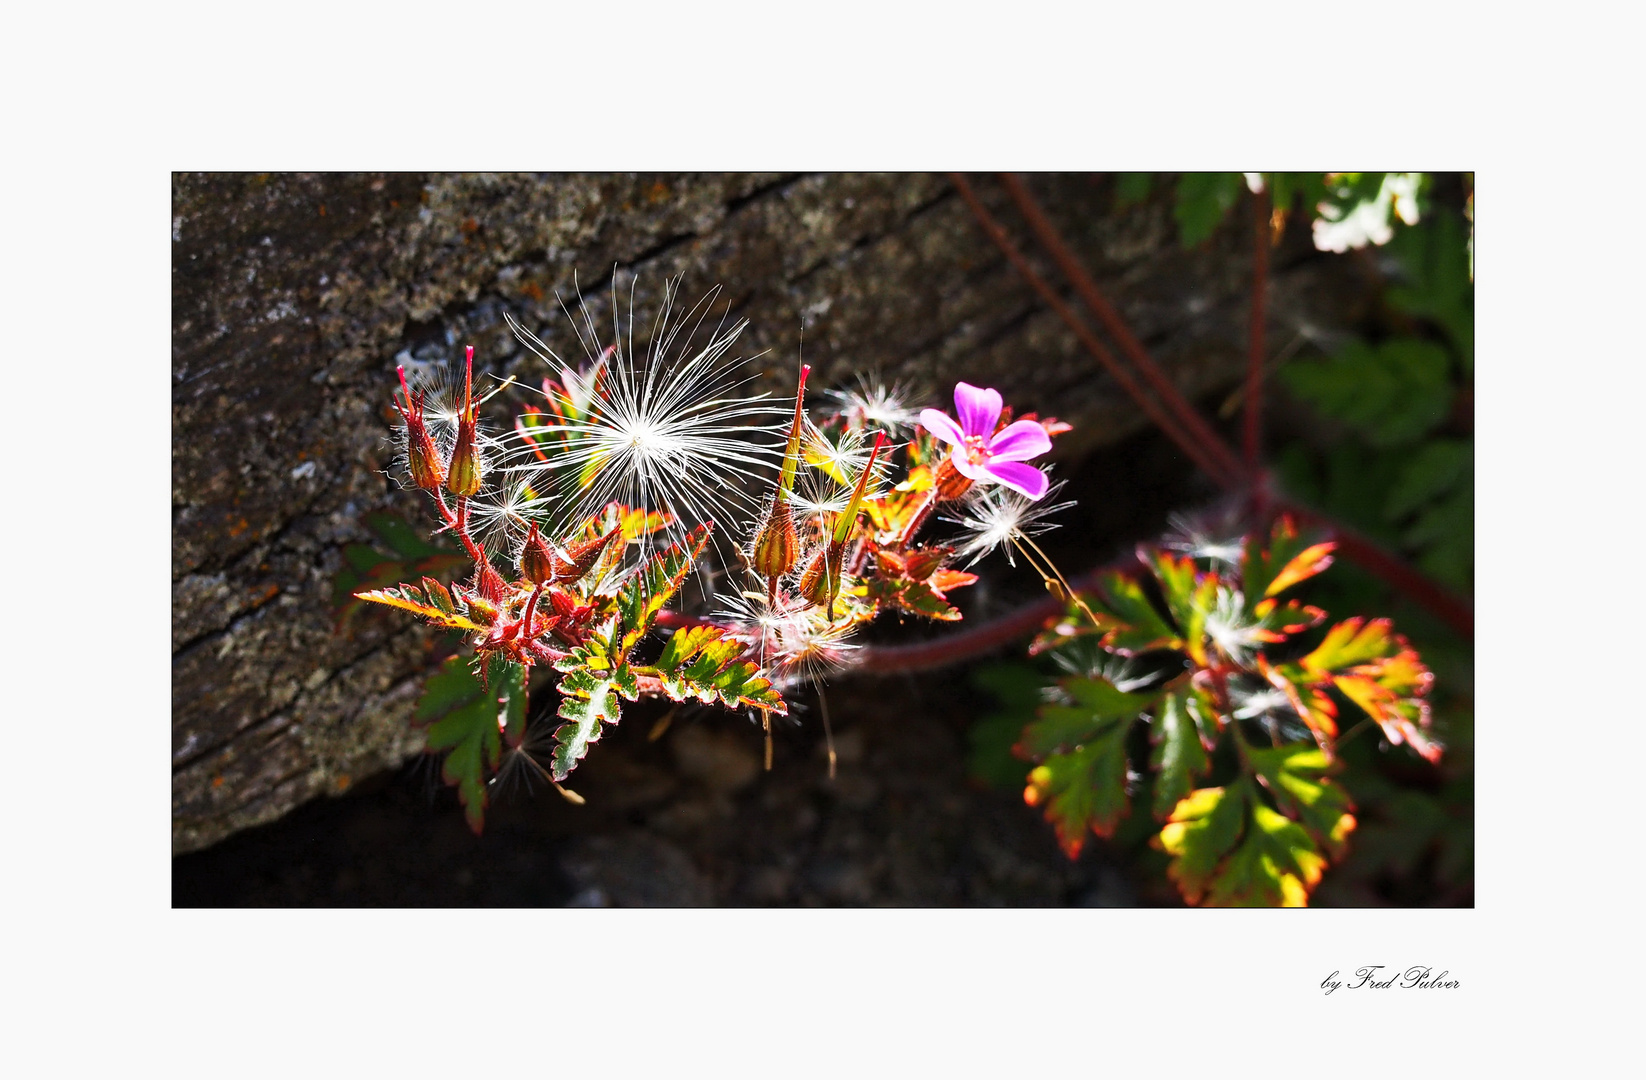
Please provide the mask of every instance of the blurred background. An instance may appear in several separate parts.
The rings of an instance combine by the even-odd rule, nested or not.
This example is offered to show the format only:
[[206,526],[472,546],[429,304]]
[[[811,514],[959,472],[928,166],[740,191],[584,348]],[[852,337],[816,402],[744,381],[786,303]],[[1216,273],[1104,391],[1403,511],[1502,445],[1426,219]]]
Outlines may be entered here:
[[[1473,592],[1472,185],[1471,174],[1140,174],[952,177],[918,174],[659,176],[176,175],[173,186],[173,905],[1176,905],[1146,812],[1069,861],[1022,792],[1027,766],[1007,753],[1016,690],[1050,670],[1026,658],[1024,640],[935,672],[835,676],[825,689],[839,767],[830,778],[815,693],[800,693],[765,773],[760,728],[735,715],[640,702],[572,775],[583,806],[547,790],[501,792],[476,838],[408,716],[443,641],[391,613],[338,619],[338,581],[384,514],[424,528],[424,507],[387,477],[394,364],[449,362],[473,343],[478,370],[535,385],[546,372],[507,332],[507,314],[565,353],[579,353],[556,296],[607,306],[614,285],[646,312],[674,274],[690,299],[720,285],[719,311],[752,321],[739,346],[763,389],[792,394],[802,322],[812,390],[847,385],[864,372],[913,384],[944,409],[956,379],[999,388],[1009,404],[1073,423],[1052,457],[1072,507],[1040,542],[1071,576],[1114,559],[1171,528],[1173,516],[1224,509],[1232,497],[1161,430],[1087,349],[1058,307],[1082,304],[1048,231],[1081,266],[1172,382],[1234,447],[1242,444],[1258,236],[1264,239],[1261,458],[1273,489],[1339,523],[1465,606]],[[1360,807],[1349,859],[1328,871],[1312,902],[1323,905],[1472,905],[1472,638],[1408,590],[1342,557],[1305,595],[1335,617],[1390,615],[1435,671],[1436,726],[1448,749],[1439,766],[1365,736],[1346,745],[1344,782]],[[1045,596],[1034,573],[991,558],[978,585],[955,595],[971,627]],[[953,629],[914,623],[874,627],[876,642],[922,641]]]

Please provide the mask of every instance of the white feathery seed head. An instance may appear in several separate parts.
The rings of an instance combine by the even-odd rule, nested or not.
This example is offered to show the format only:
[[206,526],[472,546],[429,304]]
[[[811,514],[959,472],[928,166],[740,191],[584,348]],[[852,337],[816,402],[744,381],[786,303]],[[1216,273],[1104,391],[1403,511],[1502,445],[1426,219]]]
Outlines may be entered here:
[[940,520],[959,525],[968,536],[956,549],[956,559],[966,559],[968,567],[996,549],[1004,550],[1011,565],[1015,566],[1012,549],[1013,542],[1057,528],[1057,523],[1045,520],[1051,515],[1076,505],[1074,501],[1056,503],[1051,500],[1066,484],[1061,481],[1052,485],[1041,500],[1033,500],[1002,484],[982,484],[973,486],[959,502],[955,516],[941,516]]
[[1245,667],[1250,665],[1254,653],[1265,644],[1262,629],[1257,620],[1247,616],[1244,610],[1244,597],[1241,592],[1220,586],[1217,590],[1213,608],[1206,613],[1205,631],[1222,653],[1234,664]]
[[908,385],[900,381],[887,384],[870,374],[860,372],[853,387],[826,390],[824,395],[834,403],[833,413],[842,419],[848,430],[862,431],[869,427],[878,427],[895,437],[909,434],[918,422],[922,404],[915,404],[917,396]]
[[836,605],[836,618],[831,624],[825,610],[781,589],[769,604],[764,592],[754,590],[720,595],[721,606],[713,618],[733,628],[733,636],[748,643],[760,668],[779,689],[805,681],[816,683],[829,673],[851,666],[859,645],[850,640],[856,630],[855,610],[848,592],[852,581],[846,579]]
[[759,438],[777,434],[787,410],[769,403],[767,395],[738,392],[750,377],[740,375],[741,359],[727,355],[748,322],[718,323],[704,345],[697,338],[718,293],[718,286],[681,316],[676,309],[679,280],[668,282],[641,356],[636,349],[632,286],[625,332],[614,288],[613,346],[602,349],[586,304],[572,321],[591,366],[579,376],[533,334],[520,338],[528,347],[549,359],[561,376],[576,385],[569,393],[587,400],[587,414],[569,420],[550,419],[535,431],[563,433],[570,441],[540,461],[525,436],[507,468],[543,491],[555,510],[550,519],[559,527],[569,527],[611,501],[672,515],[678,533],[710,520],[723,527],[756,507],[743,485],[764,479],[761,472],[780,456],[781,448]]

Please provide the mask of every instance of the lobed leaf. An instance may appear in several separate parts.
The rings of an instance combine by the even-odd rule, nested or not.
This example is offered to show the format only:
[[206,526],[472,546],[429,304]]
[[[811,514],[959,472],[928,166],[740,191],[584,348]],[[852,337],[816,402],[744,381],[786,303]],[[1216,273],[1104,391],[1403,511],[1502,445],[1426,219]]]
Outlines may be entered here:
[[1127,811],[1129,803],[1126,791],[1127,763],[1124,745],[1127,723],[1112,722],[1088,742],[1067,753],[1054,754],[1030,772],[1023,799],[1029,806],[1044,807],[1044,817],[1052,824],[1062,848],[1071,859],[1079,856],[1088,831],[1107,838]]
[[729,708],[749,707],[766,709],[781,715],[787,715],[787,705],[754,662],[741,659],[747,648],[746,643],[725,636],[725,630],[717,625],[680,628],[671,637],[653,669],[642,669],[641,674],[655,673],[668,696],[676,702],[692,698],[704,703],[718,702]]
[[1151,733],[1154,744],[1151,762],[1157,770],[1153,808],[1156,817],[1165,819],[1193,788],[1194,777],[1207,773],[1210,763],[1195,715],[1191,711],[1191,698],[1198,692],[1186,687],[1168,692],[1159,702]]
[[556,782],[566,779],[586,754],[590,744],[599,740],[603,724],[619,723],[621,707],[619,696],[636,701],[639,693],[638,680],[626,663],[620,661],[613,667],[604,667],[607,657],[589,649],[574,650],[571,662],[583,661],[582,666],[573,667],[561,680],[558,688],[563,698],[556,714],[565,722],[554,733],[555,747],[551,755],[551,774]]
[[657,613],[674,595],[706,545],[712,524],[704,523],[692,531],[683,542],[676,542],[647,562],[623,587],[616,598],[617,626],[612,636],[613,649],[610,655],[614,661],[626,657],[635,644],[649,631]]
[[1239,780],[1228,786],[1196,790],[1180,801],[1154,841],[1155,846],[1172,856],[1167,872],[1189,904],[1199,903],[1223,860],[1239,839],[1244,825],[1246,804],[1249,794],[1246,781]]
[[1134,655],[1154,649],[1182,647],[1182,641],[1160,616],[1137,581],[1111,570],[1100,577],[1100,589],[1108,609],[1124,624],[1105,633],[1104,646],[1124,655]]
[[1305,743],[1292,743],[1270,749],[1248,748],[1247,755],[1255,772],[1283,811],[1300,821],[1317,843],[1325,847],[1334,859],[1341,859],[1346,852],[1346,839],[1356,826],[1353,803],[1346,791],[1327,777],[1336,766],[1332,759],[1316,747]]
[[416,586],[403,584],[384,589],[374,589],[354,594],[357,599],[406,610],[418,615],[433,625],[446,628],[483,632],[485,627],[456,612],[452,596],[435,581],[438,592],[431,595]]
[[425,747],[431,751],[448,751],[441,767],[444,782],[457,787],[469,826],[478,834],[482,830],[487,802],[487,774],[499,765],[502,732],[523,732],[526,699],[525,670],[521,665],[494,660],[484,683],[462,658],[453,656],[429,679],[414,711],[414,722],[429,725]]

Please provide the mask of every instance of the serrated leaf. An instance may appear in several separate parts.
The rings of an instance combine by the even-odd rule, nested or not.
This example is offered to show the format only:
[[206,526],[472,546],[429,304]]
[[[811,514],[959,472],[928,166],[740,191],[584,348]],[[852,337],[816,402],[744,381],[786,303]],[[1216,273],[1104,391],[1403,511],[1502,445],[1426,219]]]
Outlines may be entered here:
[[1172,856],[1167,872],[1189,904],[1199,903],[1220,864],[1238,841],[1245,824],[1245,807],[1249,795],[1245,780],[1239,780],[1229,786],[1196,790],[1180,801],[1154,841],[1155,846]]
[[1020,746],[1022,754],[1033,759],[1072,747],[1096,736],[1115,721],[1132,721],[1155,702],[1156,694],[1134,694],[1121,691],[1106,679],[1077,677],[1060,680],[1060,686],[1074,700],[1072,705],[1050,704],[1041,707],[1036,721],[1025,728]]
[[1258,656],[1258,669],[1269,683],[1284,692],[1293,709],[1309,728],[1322,748],[1330,747],[1338,734],[1336,706],[1323,690],[1326,677],[1295,664],[1270,665],[1264,657]]
[[1393,633],[1391,621],[1384,617],[1369,620],[1356,616],[1336,625],[1329,630],[1319,646],[1301,659],[1300,665],[1311,673],[1331,673],[1341,671],[1355,665],[1384,658],[1398,651],[1403,640]]
[[[620,664],[598,676],[585,665],[569,671],[558,684],[562,699],[557,715],[566,722],[557,729],[554,736],[555,747],[551,755],[551,774],[556,782],[564,780],[586,754],[589,746],[600,739],[603,724],[619,723],[621,711],[619,695],[635,700],[638,695],[637,680],[626,664]],[[573,655],[596,660],[605,659],[578,649]]]
[[781,715],[787,715],[787,705],[754,662],[742,659],[747,649],[744,642],[725,636],[725,629],[714,626],[680,628],[671,637],[654,668],[650,670],[659,680],[666,694],[674,701],[694,699],[707,704],[716,701],[729,708],[749,707],[766,709]]
[[1306,830],[1254,799],[1241,843],[1219,867],[1206,894],[1208,906],[1265,906],[1306,907],[1309,892],[1320,880],[1326,861],[1319,853]]
[[1330,542],[1311,544],[1302,536],[1289,515],[1282,515],[1276,519],[1266,543],[1261,535],[1254,534],[1246,538],[1242,560],[1242,589],[1248,611],[1253,611],[1261,601],[1327,569],[1332,563],[1331,553],[1336,545]]
[[1209,759],[1195,718],[1190,711],[1190,690],[1180,689],[1166,694],[1160,701],[1151,731],[1154,747],[1151,760],[1157,771],[1154,789],[1154,814],[1165,819],[1193,788],[1195,776],[1204,774],[1209,767]]
[[1256,772],[1282,809],[1300,821],[1318,843],[1337,860],[1346,853],[1346,839],[1356,826],[1353,803],[1346,791],[1327,777],[1336,766],[1326,754],[1311,744],[1292,743],[1270,749],[1248,748],[1247,756]]
[[1144,559],[1149,562],[1162,591],[1168,610],[1177,622],[1180,629],[1186,630],[1186,625],[1193,612],[1197,570],[1194,558],[1187,556],[1178,556],[1168,551],[1160,550],[1155,552],[1152,560]]
[[1068,753],[1052,755],[1030,772],[1023,799],[1030,806],[1043,807],[1044,816],[1053,826],[1063,851],[1071,858],[1077,858],[1089,831],[1108,838],[1129,807],[1126,790],[1127,762],[1124,745],[1127,723],[1110,721],[1106,729],[1093,735],[1090,741]]
[[692,531],[683,542],[676,542],[652,558],[620,589],[615,606],[619,619],[613,638],[613,659],[626,657],[635,644],[649,631],[657,613],[674,595],[706,545],[712,525],[706,522]]
[[[409,611],[418,615],[433,625],[445,628],[484,632],[486,628],[461,615],[429,602],[424,593],[415,586],[402,584],[391,588],[371,590],[354,594],[357,599]],[[445,599],[450,602],[449,593]]]
[[463,658],[453,656],[425,683],[425,690],[414,711],[414,722],[429,725],[425,746],[431,751],[448,751],[441,767],[444,782],[457,787],[469,825],[477,834],[482,830],[487,802],[487,776],[499,763],[503,730],[523,730],[526,696],[523,666],[494,660],[488,686],[474,673]]
[[1149,601],[1141,585],[1127,576],[1110,571],[1100,577],[1100,588],[1107,607],[1124,625],[1108,632],[1104,639],[1105,646],[1124,655],[1133,655],[1154,649],[1180,647],[1182,643],[1173,629],[1167,625]]

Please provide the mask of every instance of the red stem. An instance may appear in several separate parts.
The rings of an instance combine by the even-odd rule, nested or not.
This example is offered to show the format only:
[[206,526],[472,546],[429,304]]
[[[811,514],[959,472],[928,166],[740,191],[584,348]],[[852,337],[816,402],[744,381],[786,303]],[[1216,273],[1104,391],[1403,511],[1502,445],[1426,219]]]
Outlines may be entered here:
[[1266,187],[1253,195],[1255,226],[1255,239],[1248,371],[1245,392],[1244,452],[1246,468],[1254,474],[1260,467],[1261,403],[1262,376],[1265,364],[1264,347],[1266,288],[1268,274],[1270,198]]
[[1154,361],[1063,240],[1019,176],[1012,174],[1001,174],[1002,181],[1037,237],[1070,282],[1086,306],[1095,314],[1161,399],[1172,411],[1183,426],[1231,476],[1242,476],[1242,465],[1227,444],[1186,399]]
[[1132,375],[1092,332],[1079,317],[1028,263],[999,225],[983,206],[965,177],[953,172],[951,180],[988,235],[1041,297],[1063,320],[1087,349],[1157,425],[1209,476],[1230,490],[1239,490],[1245,486],[1244,478],[1239,472],[1231,472],[1176,424],[1175,420],[1140,386]]
[[1471,603],[1384,550],[1380,546],[1329,516],[1280,499],[1276,508],[1292,513],[1301,521],[1310,522],[1331,532],[1342,552],[1373,574],[1422,605],[1471,643],[1474,638],[1474,617]]

